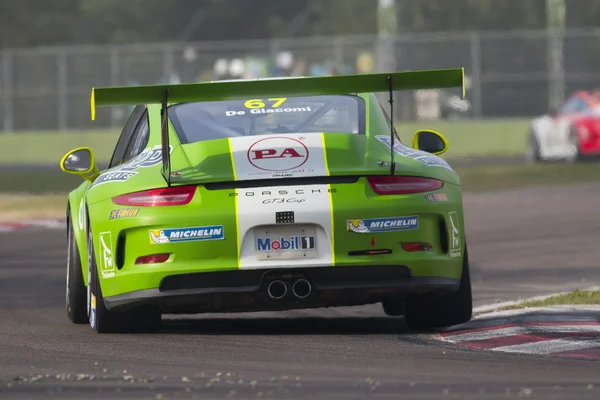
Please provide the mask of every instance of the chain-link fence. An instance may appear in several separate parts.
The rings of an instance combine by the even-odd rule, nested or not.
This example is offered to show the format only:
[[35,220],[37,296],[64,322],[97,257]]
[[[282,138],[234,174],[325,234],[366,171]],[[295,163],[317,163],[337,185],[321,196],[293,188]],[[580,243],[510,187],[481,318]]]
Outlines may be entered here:
[[[309,38],[284,40],[157,44],[27,49],[0,52],[0,128],[5,132],[27,130],[59,130],[119,127],[127,116],[127,109],[100,110],[98,121],[93,123],[89,119],[89,98],[91,87],[189,82],[235,78],[249,78],[271,76],[306,76],[383,71],[392,68],[396,70],[465,67],[470,83],[468,93],[470,104],[467,116],[476,118],[530,116],[545,112],[552,102],[561,101],[574,90],[600,88],[600,31],[568,31],[559,38],[545,31],[517,31],[498,33],[411,34],[386,39],[387,46],[381,46],[383,38],[371,37]],[[402,118],[413,118],[416,113],[410,113]]]

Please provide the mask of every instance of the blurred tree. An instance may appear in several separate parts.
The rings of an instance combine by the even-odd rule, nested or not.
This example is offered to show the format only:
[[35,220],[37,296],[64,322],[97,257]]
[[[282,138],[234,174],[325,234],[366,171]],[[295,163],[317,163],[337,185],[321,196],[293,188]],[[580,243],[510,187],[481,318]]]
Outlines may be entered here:
[[[60,44],[90,44],[187,40],[193,41],[204,40],[258,39],[274,37],[290,37],[323,35],[375,34],[377,30],[377,1],[370,0],[168,0],[0,0],[0,47],[15,47]],[[400,31],[428,32],[441,31],[532,29],[545,29],[545,0],[395,0],[399,11]],[[567,28],[600,26],[600,0],[567,0],[568,8]]]
[[71,41],[73,32],[77,29],[77,20],[80,10],[80,0],[0,0],[0,48],[9,47],[25,47],[49,44],[67,43]]

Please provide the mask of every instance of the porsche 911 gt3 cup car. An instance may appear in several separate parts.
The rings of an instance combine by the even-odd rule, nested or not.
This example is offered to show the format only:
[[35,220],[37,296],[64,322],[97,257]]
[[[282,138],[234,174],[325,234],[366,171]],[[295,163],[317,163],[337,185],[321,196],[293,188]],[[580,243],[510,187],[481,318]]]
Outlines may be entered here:
[[527,161],[533,163],[541,161],[563,160],[570,162],[574,162],[586,157],[595,156],[600,156],[600,92],[581,92],[574,93],[560,110],[537,118],[532,121],[528,142],[526,156]]
[[435,131],[417,131],[411,147],[401,143],[393,127],[393,112],[389,118],[373,92],[388,92],[393,105],[393,91],[463,86],[463,69],[365,75],[206,83],[176,85],[93,89],[91,99],[92,119],[97,106],[137,105],[125,125],[107,170],[98,172],[91,148],[72,149],[60,163],[65,172],[81,175],[86,181],[69,194],[67,212],[68,252],[66,292],[68,317],[75,323],[90,323],[96,332],[149,331],[159,329],[162,314],[190,314],[216,312],[242,312],[359,305],[381,302],[387,315],[403,315],[412,328],[426,329],[462,323],[471,319],[472,305],[460,179],[439,155],[447,149],[447,141]]

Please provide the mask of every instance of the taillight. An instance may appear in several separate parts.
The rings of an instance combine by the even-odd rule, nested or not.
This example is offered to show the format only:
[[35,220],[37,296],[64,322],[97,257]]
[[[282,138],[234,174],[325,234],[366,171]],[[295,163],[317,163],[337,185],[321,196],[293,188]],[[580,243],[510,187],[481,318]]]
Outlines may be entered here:
[[136,265],[143,264],[163,263],[167,261],[170,256],[170,253],[163,253],[161,254],[157,254],[142,256],[137,258],[135,262]]
[[381,195],[402,194],[408,194],[425,192],[437,190],[443,188],[443,181],[428,178],[403,176],[399,177],[391,176],[372,176],[366,178],[374,192]]
[[196,190],[196,186],[181,186],[179,187],[163,188],[131,193],[115,197],[112,200],[114,204],[128,206],[170,206],[185,205],[191,202],[194,196]]
[[410,242],[406,243],[401,243],[401,246],[405,251],[410,252],[431,251],[433,251],[433,246],[429,243],[413,242]]

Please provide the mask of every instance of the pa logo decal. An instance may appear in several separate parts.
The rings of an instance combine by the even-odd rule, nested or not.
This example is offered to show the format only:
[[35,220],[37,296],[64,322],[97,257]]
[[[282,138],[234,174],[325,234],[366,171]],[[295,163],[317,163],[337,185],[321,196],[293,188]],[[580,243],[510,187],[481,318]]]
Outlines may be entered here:
[[266,171],[285,171],[299,168],[307,162],[309,157],[309,149],[300,140],[282,137],[274,137],[260,140],[252,144],[249,149],[247,154],[248,160],[255,168]]

